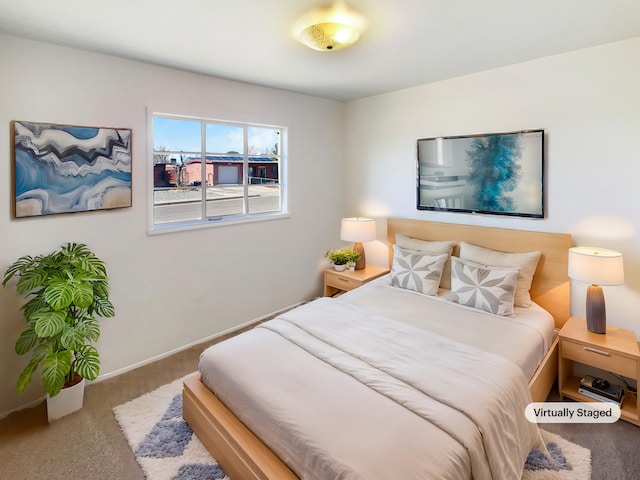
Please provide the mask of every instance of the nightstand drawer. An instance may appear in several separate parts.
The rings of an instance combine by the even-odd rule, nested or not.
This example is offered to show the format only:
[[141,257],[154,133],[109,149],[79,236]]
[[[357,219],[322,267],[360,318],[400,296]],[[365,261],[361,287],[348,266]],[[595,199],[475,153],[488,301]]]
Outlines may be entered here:
[[610,351],[604,348],[592,346],[587,346],[566,341],[563,341],[561,347],[562,353],[562,357],[571,360],[625,376],[631,378],[635,378],[637,373],[637,364],[636,360],[621,356],[615,352]]
[[362,281],[355,279],[343,276],[336,275],[331,272],[327,272],[325,276],[325,282],[326,286],[333,287],[341,290],[346,291],[352,290],[362,285]]

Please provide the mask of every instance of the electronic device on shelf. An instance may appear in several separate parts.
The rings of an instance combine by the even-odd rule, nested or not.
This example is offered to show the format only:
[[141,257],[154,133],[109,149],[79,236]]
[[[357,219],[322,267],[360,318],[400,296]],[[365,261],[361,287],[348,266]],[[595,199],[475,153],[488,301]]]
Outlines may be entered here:
[[580,381],[579,393],[601,401],[608,401],[620,405],[624,397],[624,389],[618,385],[612,385],[605,379],[587,375]]

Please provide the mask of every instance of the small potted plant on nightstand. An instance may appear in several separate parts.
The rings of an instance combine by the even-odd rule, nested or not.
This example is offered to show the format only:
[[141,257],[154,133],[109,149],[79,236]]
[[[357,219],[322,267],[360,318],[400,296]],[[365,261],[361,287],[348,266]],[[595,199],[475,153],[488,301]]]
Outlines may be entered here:
[[24,256],[16,261],[4,272],[3,287],[15,276],[19,277],[16,286],[17,293],[29,299],[21,308],[27,326],[16,341],[15,350],[20,355],[32,352],[32,357],[19,377],[16,387],[17,393],[22,393],[29,384],[36,369],[41,366],[41,377],[47,393],[47,407],[49,422],[82,408],[84,390],[84,379],[93,380],[98,376],[100,369],[99,355],[93,344],[100,336],[100,325],[95,317],[114,317],[114,308],[109,299],[109,287],[106,265],[84,244],[69,243],[46,255]]
[[360,254],[352,249],[337,249],[328,251],[325,255],[333,264],[335,270],[340,271],[344,270],[347,266],[347,265],[351,263],[355,266],[355,262],[360,258]]
[[347,265],[350,271],[355,271],[356,264],[357,262],[360,258],[360,253],[354,250],[349,250],[348,254],[349,258],[347,262]]

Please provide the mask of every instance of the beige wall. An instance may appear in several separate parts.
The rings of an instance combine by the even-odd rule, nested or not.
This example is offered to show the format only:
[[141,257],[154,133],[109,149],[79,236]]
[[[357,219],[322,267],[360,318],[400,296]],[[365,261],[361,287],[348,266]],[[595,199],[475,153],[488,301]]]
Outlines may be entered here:
[[[103,321],[102,336],[98,345],[102,360],[102,376],[110,375],[321,293],[321,269],[324,265],[323,253],[337,242],[341,209],[340,171],[343,128],[343,105],[337,102],[233,82],[0,35],[0,177],[2,184],[0,199],[0,267],[2,271],[20,255],[45,253],[68,241],[86,242],[108,265],[117,317]],[[162,112],[285,126],[289,128],[289,154],[290,218],[159,235],[147,235],[149,166],[146,138],[146,108]],[[128,209],[16,220],[10,220],[10,146],[9,121],[16,120],[133,128],[133,207]],[[0,288],[0,416],[41,397],[44,391],[36,380],[21,397],[13,390],[19,373],[28,358],[18,357],[12,349],[23,324],[18,310],[21,304],[13,288]]]
[[[393,216],[541,231],[572,233],[576,244],[613,248],[623,252],[626,282],[622,287],[605,287],[609,323],[631,329],[640,337],[640,204],[638,193],[640,173],[640,38],[586,49],[347,103],[344,176],[350,180],[345,184],[343,209],[346,213],[380,217]],[[533,129],[546,128],[547,171],[546,196],[547,219],[541,220],[420,211],[416,210],[416,139],[426,137]],[[585,284],[574,284],[572,298],[573,315],[584,316]],[[386,262],[385,250],[374,243],[368,247],[377,253],[377,262]]]

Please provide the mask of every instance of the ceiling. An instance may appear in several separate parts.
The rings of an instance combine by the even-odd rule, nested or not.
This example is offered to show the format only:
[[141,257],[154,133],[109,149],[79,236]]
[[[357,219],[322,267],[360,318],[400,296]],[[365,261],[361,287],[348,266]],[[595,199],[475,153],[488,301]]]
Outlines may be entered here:
[[365,18],[366,26],[358,43],[344,50],[329,52],[314,51],[296,41],[290,32],[295,21],[311,8],[332,4],[315,0],[119,0],[98,1],[78,0],[0,0],[0,32],[208,75],[278,88],[343,101],[370,96],[578,49],[640,36],[640,0],[347,0],[347,5]]

